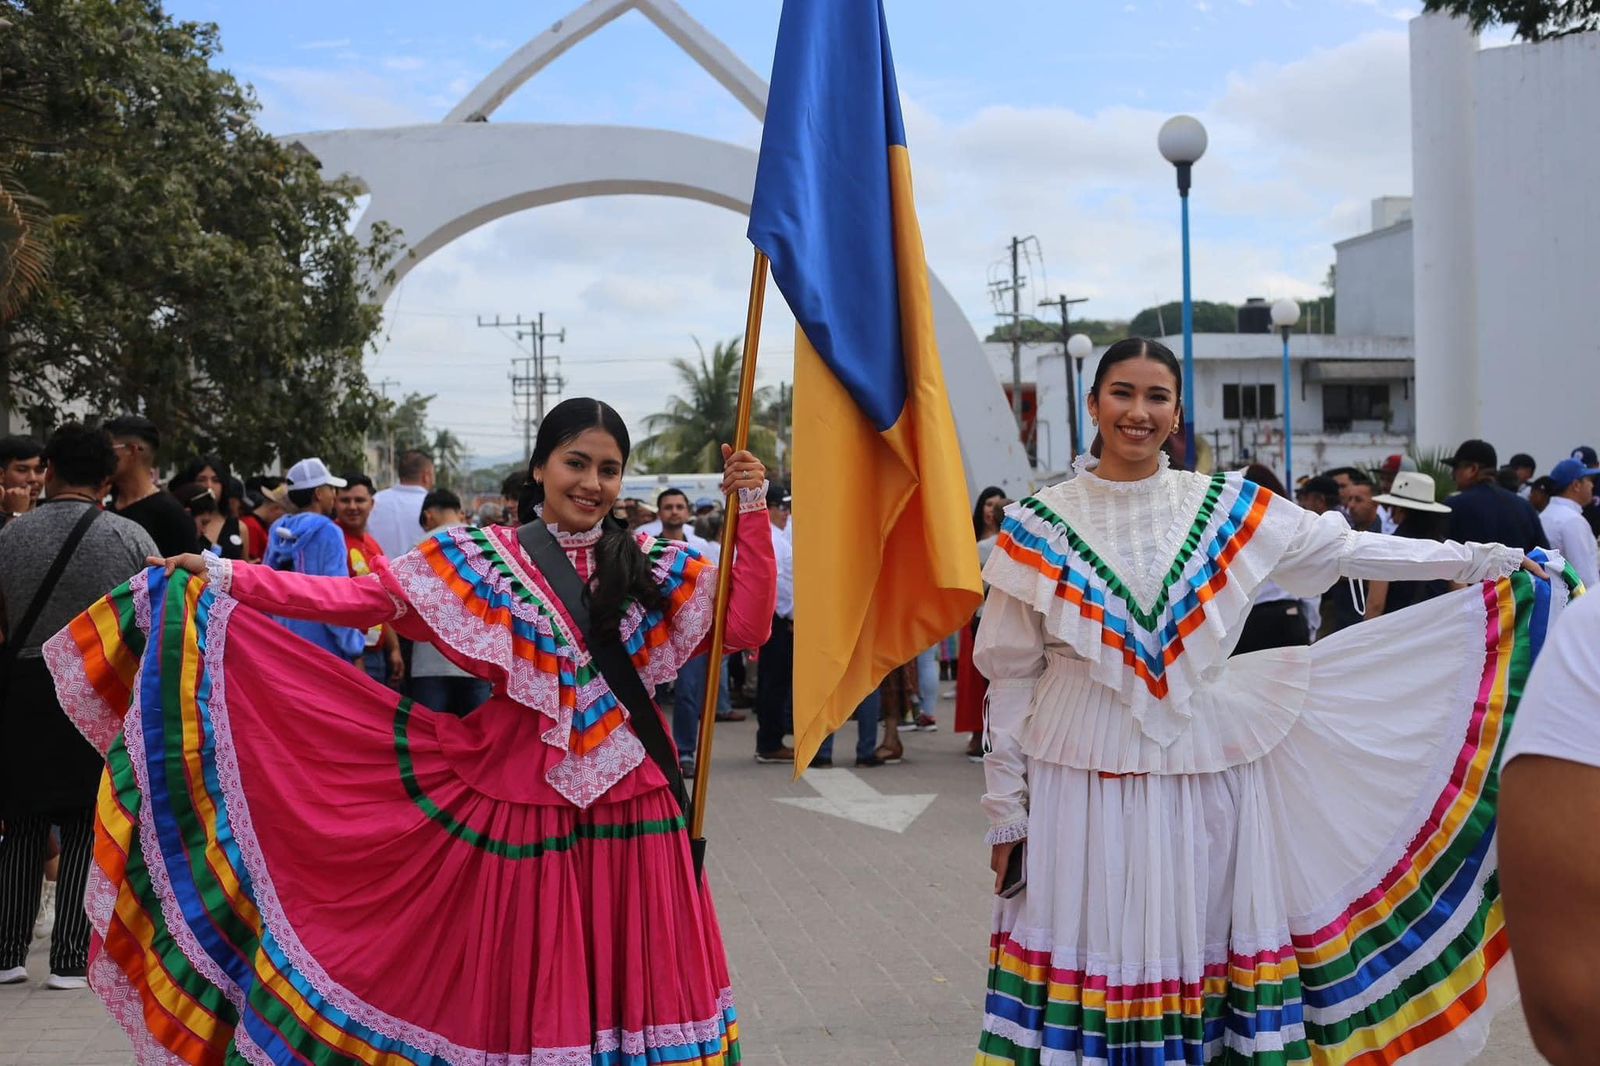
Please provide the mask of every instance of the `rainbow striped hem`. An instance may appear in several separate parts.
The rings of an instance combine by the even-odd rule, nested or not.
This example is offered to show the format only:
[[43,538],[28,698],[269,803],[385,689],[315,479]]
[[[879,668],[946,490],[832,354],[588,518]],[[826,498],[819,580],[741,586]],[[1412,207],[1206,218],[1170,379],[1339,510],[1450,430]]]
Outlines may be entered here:
[[1053,958],[1073,956],[1075,946],[1022,943],[1004,928],[992,938],[985,1027],[976,1061],[981,1066],[1089,1061],[1137,1064],[1337,1062],[1379,1066],[1448,1037],[1493,1001],[1492,989],[1508,950],[1493,851],[1499,755],[1551,616],[1553,591],[1548,583],[1523,572],[1484,586],[1486,657],[1466,732],[1446,785],[1397,861],[1374,886],[1319,929],[1284,927],[1281,948],[1208,964],[1200,981],[1121,985],[1079,967],[1055,965]]
[[[601,1031],[583,1046],[496,1053],[461,1046],[376,1008],[333,980],[304,949],[280,911],[242,799],[228,733],[220,667],[228,617],[235,603],[181,574],[170,580],[154,570],[102,599],[52,640],[48,654],[74,720],[87,727],[97,718],[121,719],[123,730],[110,744],[97,804],[94,867],[86,906],[95,932],[90,981],[145,1060],[207,1065],[233,1061],[422,1066],[490,1060],[513,1066],[727,1066],[740,1061],[737,1014],[729,990],[722,992],[714,1014],[638,1031]],[[603,824],[583,812],[573,840],[543,853],[589,847],[665,830],[657,823]]]

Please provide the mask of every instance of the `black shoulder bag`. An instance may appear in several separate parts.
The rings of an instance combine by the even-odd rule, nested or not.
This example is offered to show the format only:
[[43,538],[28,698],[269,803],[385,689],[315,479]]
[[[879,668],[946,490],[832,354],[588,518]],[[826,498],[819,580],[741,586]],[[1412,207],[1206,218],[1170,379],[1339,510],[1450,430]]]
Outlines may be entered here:
[[[552,587],[583,636],[592,659],[613,694],[628,709],[633,730],[666,779],[687,823],[692,824],[692,803],[672,744],[663,726],[661,716],[644,687],[633,663],[616,633],[602,640],[593,635],[585,588],[565,552],[541,520],[522,525],[517,532],[520,545]],[[692,841],[696,875],[700,874],[703,862],[704,841]]]
[[0,699],[3,699],[12,667],[50,597],[87,531],[101,512],[99,507],[91,504],[73,527],[47,572],[14,632],[7,633],[4,644],[0,646]]

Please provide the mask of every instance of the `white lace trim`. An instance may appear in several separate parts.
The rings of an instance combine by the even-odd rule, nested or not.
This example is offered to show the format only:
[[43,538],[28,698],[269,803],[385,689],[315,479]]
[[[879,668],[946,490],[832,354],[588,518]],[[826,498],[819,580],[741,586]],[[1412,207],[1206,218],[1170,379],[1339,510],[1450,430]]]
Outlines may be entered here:
[[86,665],[69,628],[63,628],[42,645],[41,654],[54,683],[60,705],[71,722],[90,744],[103,755],[108,752],[122,728],[120,709],[111,707],[104,701],[88,677]]
[[739,514],[767,510],[766,498],[770,481],[764,480],[761,485],[753,488],[741,488],[737,490],[739,499]]
[[1015,842],[1026,839],[1028,835],[1028,820],[1024,817],[1023,819],[992,827],[985,833],[985,844],[992,845]]
[[1096,488],[1111,492],[1134,493],[1152,491],[1152,483],[1171,468],[1169,457],[1165,451],[1157,452],[1157,468],[1150,477],[1134,481],[1118,481],[1100,477],[1096,472],[1100,464],[1100,459],[1087,452],[1082,453],[1073,459],[1071,466],[1077,476],[1085,478],[1086,483],[1092,483]]
[[136,1063],[140,1066],[184,1066],[186,1062],[157,1041],[145,1022],[142,997],[116,962],[97,946],[88,966],[88,982],[113,1020],[129,1039]]
[[[106,703],[89,679],[81,651],[67,626],[43,643],[41,652],[56,687],[58,700],[64,712],[87,741],[104,756],[122,730],[126,707],[112,707]],[[151,625],[151,609],[148,587],[150,569],[146,568],[129,581],[137,627],[148,636]],[[133,691],[136,700],[142,662],[133,682]]]
[[572,532],[562,530],[559,526],[552,524],[547,524],[547,528],[553,535],[562,548],[569,550],[575,548],[594,546],[600,540],[604,533],[603,522],[588,530]]
[[208,583],[219,592],[225,595],[231,595],[233,572],[233,562],[211,553],[205,553],[201,556],[204,561]]
[[380,556],[375,562],[375,566],[369,573],[358,576],[354,580],[365,582],[373,582],[381,589],[392,605],[395,612],[390,621],[397,620],[407,615],[411,608],[404,598],[396,594],[390,586],[383,580],[382,575],[383,570],[387,569],[387,564]]

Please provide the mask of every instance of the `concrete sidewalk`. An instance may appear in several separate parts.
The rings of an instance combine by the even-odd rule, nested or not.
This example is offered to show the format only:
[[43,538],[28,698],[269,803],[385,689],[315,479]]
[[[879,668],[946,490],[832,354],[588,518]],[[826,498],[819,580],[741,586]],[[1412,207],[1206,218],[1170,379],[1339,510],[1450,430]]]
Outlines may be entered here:
[[[905,734],[905,764],[848,773],[886,795],[935,794],[937,798],[900,834],[774,801],[779,797],[816,798],[819,791],[781,766],[758,766],[753,762],[754,721],[718,726],[711,784],[707,867],[717,900],[739,1000],[745,1061],[753,1066],[966,1066],[972,1062],[980,1025],[991,884],[982,838],[981,768],[963,758],[964,738],[948,732]],[[89,992],[50,992],[38,987],[47,972],[42,944],[35,944],[30,985],[0,987],[0,1066],[107,1066],[131,1062],[127,1042]],[[1480,1063],[1507,1066],[1539,1063],[1518,1010],[1502,1014]],[[855,727],[847,725],[836,747],[836,767],[851,767]]]

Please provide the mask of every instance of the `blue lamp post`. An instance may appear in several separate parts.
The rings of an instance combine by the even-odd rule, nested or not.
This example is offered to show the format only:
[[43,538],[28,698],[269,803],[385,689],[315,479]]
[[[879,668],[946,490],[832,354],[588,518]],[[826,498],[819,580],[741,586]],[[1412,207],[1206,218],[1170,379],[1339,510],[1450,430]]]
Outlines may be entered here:
[[1295,487],[1292,457],[1292,404],[1290,350],[1289,346],[1291,331],[1300,318],[1301,310],[1297,301],[1285,298],[1275,302],[1271,309],[1271,320],[1282,336],[1283,410],[1285,442],[1285,487],[1292,494]]
[[1158,134],[1158,147],[1163,157],[1175,166],[1181,204],[1183,295],[1182,311],[1183,345],[1183,366],[1185,466],[1193,470],[1196,454],[1196,445],[1193,412],[1196,406],[1193,357],[1193,313],[1191,285],[1188,194],[1190,190],[1192,165],[1202,157],[1207,147],[1208,139],[1203,125],[1192,116],[1180,115],[1167,120]]

